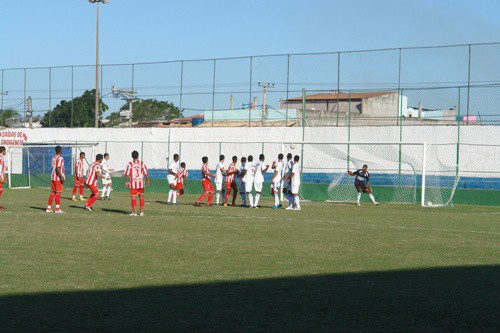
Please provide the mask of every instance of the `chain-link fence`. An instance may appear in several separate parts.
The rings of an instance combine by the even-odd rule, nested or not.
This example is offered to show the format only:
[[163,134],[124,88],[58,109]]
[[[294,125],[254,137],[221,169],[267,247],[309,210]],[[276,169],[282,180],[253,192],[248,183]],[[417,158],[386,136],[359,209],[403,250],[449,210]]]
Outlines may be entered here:
[[[99,95],[109,108],[102,115],[103,119],[120,109],[125,102],[113,96],[111,86],[136,90],[138,98],[168,101],[183,111],[184,116],[196,116],[195,125],[206,126],[330,126],[400,125],[438,124],[460,122],[467,124],[500,124],[500,112],[497,107],[500,101],[500,70],[496,63],[500,55],[500,43],[487,43],[445,46],[384,49],[378,50],[276,55],[194,60],[186,60],[146,63],[100,65],[98,69],[100,82]],[[94,126],[94,103],[89,96],[86,105],[73,105],[74,98],[81,97],[85,91],[95,89],[95,65],[70,65],[49,67],[0,69],[0,110],[12,110],[15,114],[5,114],[0,119],[0,126],[25,126],[30,114],[26,100],[31,95],[33,102],[33,115],[35,122],[59,105],[65,107],[64,124],[52,119],[50,112],[44,121],[45,126]],[[302,88],[307,91],[307,106],[302,107]]]

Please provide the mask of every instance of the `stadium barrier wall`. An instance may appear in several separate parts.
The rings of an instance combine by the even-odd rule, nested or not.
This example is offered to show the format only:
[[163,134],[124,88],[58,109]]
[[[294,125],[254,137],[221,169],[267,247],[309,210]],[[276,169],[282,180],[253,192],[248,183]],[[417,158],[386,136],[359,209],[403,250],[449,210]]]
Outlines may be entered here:
[[[189,170],[199,171],[202,156],[209,156],[211,166],[215,167],[219,153],[225,154],[227,162],[233,154],[239,156],[252,154],[256,157],[265,149],[269,163],[276,158],[275,155],[282,150],[277,142],[307,141],[312,142],[344,142],[349,129],[351,142],[400,142],[400,127],[396,126],[384,127],[356,127],[350,128],[326,127],[294,128],[281,127],[271,128],[175,128],[89,129],[19,129],[24,133],[28,143],[71,143],[98,142],[96,153],[110,152],[112,167],[119,171],[124,169],[132,150],[137,150],[152,172],[166,169],[166,157],[180,152],[182,160],[187,162]],[[454,203],[481,205],[500,205],[500,200],[498,194],[500,174],[497,169],[500,155],[481,145],[500,145],[499,129],[495,126],[462,126],[461,130],[461,144],[456,147],[461,150],[460,159],[461,181],[455,195]],[[401,142],[454,143],[458,141],[457,126],[419,126],[403,133]],[[314,200],[324,200],[327,184],[305,183],[302,185],[314,187],[309,192],[316,192]],[[165,181],[155,179],[150,191],[160,192],[167,186]],[[12,177],[22,176],[22,163],[13,161]],[[194,184],[186,191],[198,193],[200,189],[195,172],[189,182]],[[453,163],[454,156],[439,156],[443,161]],[[385,188],[374,186],[383,201]],[[481,190],[474,187],[479,181],[487,184]],[[115,190],[120,191],[121,182],[119,178],[115,182]],[[235,151],[235,146],[230,142],[239,142],[239,151]],[[243,149],[240,145],[245,142],[249,143]],[[156,176],[164,177],[160,171]],[[92,160],[91,156],[87,156],[88,161]]]

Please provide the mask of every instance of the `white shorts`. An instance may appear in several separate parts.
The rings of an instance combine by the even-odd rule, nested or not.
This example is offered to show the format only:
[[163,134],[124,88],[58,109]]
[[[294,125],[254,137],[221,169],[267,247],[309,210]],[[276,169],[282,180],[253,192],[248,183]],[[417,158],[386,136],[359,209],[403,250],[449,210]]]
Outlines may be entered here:
[[252,192],[253,182],[254,181],[249,181],[251,182],[245,182],[245,191],[248,193]]
[[272,183],[271,188],[276,191],[280,191],[279,190],[281,183],[281,181],[276,181]]
[[300,183],[296,184],[291,185],[291,190],[292,194],[297,194],[299,193]]
[[176,185],[176,183],[177,183],[174,175],[169,174],[168,176],[167,174],[167,180],[169,185]]
[[108,185],[112,184],[112,179],[110,178],[106,178],[102,179],[102,184],[104,185]]
[[256,192],[262,192],[263,184],[263,182],[258,181],[254,181],[254,188]]
[[223,182],[221,181],[222,182],[218,182],[216,181],[215,183],[216,187],[216,191],[222,191],[223,187]]

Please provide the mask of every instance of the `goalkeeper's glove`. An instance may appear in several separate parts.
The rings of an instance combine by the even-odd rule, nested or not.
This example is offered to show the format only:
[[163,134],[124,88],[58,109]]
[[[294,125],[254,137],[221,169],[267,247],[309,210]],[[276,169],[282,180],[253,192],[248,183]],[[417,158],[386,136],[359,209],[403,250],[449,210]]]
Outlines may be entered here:
[[348,171],[348,174],[351,175],[353,174],[352,171]]

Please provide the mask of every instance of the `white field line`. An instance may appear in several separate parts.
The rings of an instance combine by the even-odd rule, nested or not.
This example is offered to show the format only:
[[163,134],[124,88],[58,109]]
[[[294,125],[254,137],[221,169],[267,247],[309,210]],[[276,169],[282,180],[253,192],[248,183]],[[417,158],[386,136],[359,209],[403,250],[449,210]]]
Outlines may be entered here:
[[[500,235],[500,232],[472,230],[452,229],[429,227],[403,226],[353,222],[338,220],[299,219],[302,222],[324,222],[333,224],[358,226],[361,227],[369,227],[377,229],[394,229],[405,230],[428,231],[460,233],[483,234]],[[262,216],[240,215],[192,215],[179,215],[176,217],[183,218],[210,219],[240,219],[263,220],[267,220],[271,218]],[[119,213],[108,213],[88,212],[88,216],[96,215],[97,216],[117,216]],[[273,221],[285,221],[293,222],[297,221],[292,219],[294,212],[290,212],[291,219],[271,217]],[[23,215],[29,214],[30,215],[57,215],[54,213],[39,212],[41,213],[22,212]],[[82,215],[72,212],[61,214],[62,215]],[[146,217],[129,217],[132,218],[136,218],[140,219],[150,217],[152,217],[146,213]],[[124,216],[124,213],[119,215]],[[6,211],[1,214],[7,213]]]

